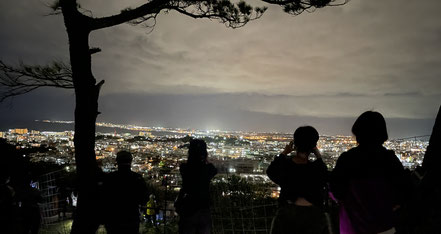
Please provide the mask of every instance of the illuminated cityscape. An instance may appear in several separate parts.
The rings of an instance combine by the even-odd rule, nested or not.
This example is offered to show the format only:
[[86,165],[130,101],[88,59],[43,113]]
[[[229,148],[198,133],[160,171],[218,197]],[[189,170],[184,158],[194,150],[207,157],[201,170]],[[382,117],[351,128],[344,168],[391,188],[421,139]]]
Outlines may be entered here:
[[441,1],[379,1],[321,0],[283,1],[261,0],[159,1],[155,0],[135,1],[51,0],[47,1],[1,0],[0,8],[0,146],[0,234],[13,233],[61,234],[66,233],[203,233],[207,234],[332,233],[441,233],[441,185],[438,178],[441,171],[441,13]]
[[[267,133],[232,131],[180,129],[157,127],[146,127],[108,123],[97,123],[97,126],[109,128],[109,132],[97,132],[95,149],[98,162],[104,172],[109,172],[115,170],[115,161],[116,153],[121,150],[130,151],[134,156],[132,170],[141,173],[147,178],[160,183],[159,177],[165,173],[172,176],[169,183],[179,185],[179,164],[186,160],[187,154],[184,144],[192,138],[198,138],[206,141],[209,149],[209,159],[218,169],[219,173],[217,179],[222,180],[232,175],[237,175],[254,183],[271,183],[265,172],[268,166],[275,156],[282,151],[285,146],[292,138],[292,133]],[[0,133],[0,137],[4,138],[10,143],[19,148],[48,147],[48,151],[43,153],[38,152],[27,155],[33,163],[41,161],[54,163],[65,166],[66,170],[71,170],[75,168],[73,131],[38,131],[30,129],[11,129]],[[389,140],[385,143],[385,147],[394,151],[397,156],[406,168],[414,169],[422,163],[423,157],[428,144],[428,137],[411,137],[413,138]],[[333,168],[340,154],[355,146],[357,141],[351,136],[321,136],[318,145],[329,170]],[[42,121],[51,124],[57,123],[72,124],[72,121],[50,121]]]

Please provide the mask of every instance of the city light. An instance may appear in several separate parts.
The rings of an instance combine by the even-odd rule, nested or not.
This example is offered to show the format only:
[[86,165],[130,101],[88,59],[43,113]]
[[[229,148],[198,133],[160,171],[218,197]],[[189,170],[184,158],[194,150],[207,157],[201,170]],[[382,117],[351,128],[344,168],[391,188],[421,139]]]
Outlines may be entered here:
[[[127,150],[134,154],[132,169],[154,182],[161,183],[161,178],[166,172],[170,183],[179,188],[181,181],[179,174],[179,165],[187,159],[187,148],[181,146],[187,144],[190,138],[202,139],[207,142],[210,162],[214,164],[218,170],[217,181],[224,181],[232,175],[237,175],[252,183],[269,183],[273,188],[270,196],[277,197],[280,188],[271,182],[266,175],[266,169],[277,154],[279,154],[292,139],[292,133],[266,133],[235,131],[211,131],[188,129],[178,129],[158,127],[145,127],[107,123],[97,123],[97,125],[117,127],[127,131],[118,134],[114,129],[110,132],[97,132],[95,146],[96,159],[104,172],[110,172],[116,170],[115,158],[118,151]],[[43,153],[38,151],[22,156],[30,158],[31,162],[49,162],[64,166],[66,172],[75,171],[74,131],[42,131],[23,129],[11,129],[8,131],[0,132],[0,136],[18,148],[45,147],[49,149]],[[390,140],[383,145],[387,148],[393,150],[405,167],[413,169],[421,165],[428,142],[428,137],[413,137],[413,138]],[[318,147],[329,170],[333,169],[338,158],[342,153],[358,145],[353,136],[321,136],[318,143]],[[58,121],[47,121],[50,123]]]

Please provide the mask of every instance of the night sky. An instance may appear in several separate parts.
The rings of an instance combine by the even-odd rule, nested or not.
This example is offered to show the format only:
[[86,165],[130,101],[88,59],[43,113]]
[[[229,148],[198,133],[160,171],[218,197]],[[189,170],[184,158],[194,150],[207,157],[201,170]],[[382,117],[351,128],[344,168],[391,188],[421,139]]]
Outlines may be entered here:
[[[285,13],[277,6],[271,6],[261,19],[254,21],[239,29],[229,29],[216,21],[192,19],[174,12],[159,15],[153,32],[141,26],[122,25],[91,33],[90,46],[99,47],[104,51],[93,56],[93,69],[96,80],[106,80],[101,93],[98,121],[156,126],[209,129],[272,131],[291,132],[301,125],[309,124],[315,126],[321,134],[350,134],[350,129],[356,117],[366,110],[378,111],[385,115],[391,138],[430,134],[441,100],[441,1],[435,0],[414,1],[392,0],[352,0],[346,6],[326,8],[294,17]],[[44,64],[54,60],[68,61],[67,37],[61,16],[43,16],[51,11],[44,4],[50,0],[0,0],[0,59],[11,64],[16,64],[21,60],[29,64]],[[73,120],[74,95],[72,90],[46,88],[0,103],[0,130],[21,126],[23,122],[36,119]],[[96,17],[119,13],[122,8],[139,6],[143,1],[91,0],[79,0],[80,5]],[[257,6],[265,5],[258,1],[250,1]]]

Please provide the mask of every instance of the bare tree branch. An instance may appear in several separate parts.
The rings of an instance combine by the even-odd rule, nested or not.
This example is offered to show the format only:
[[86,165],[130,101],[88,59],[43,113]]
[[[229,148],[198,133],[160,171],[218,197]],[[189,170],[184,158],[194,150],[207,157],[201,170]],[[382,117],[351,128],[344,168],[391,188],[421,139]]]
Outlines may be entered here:
[[20,62],[19,66],[12,66],[7,64],[0,60],[0,102],[4,101],[7,98],[27,93],[41,87],[55,87],[59,88],[72,89],[74,88],[72,80],[72,71],[69,65],[68,65],[63,62],[54,62],[45,66],[36,65],[30,66]]
[[328,6],[340,6],[345,4],[349,2],[349,0],[261,0],[264,2],[271,4],[278,5],[282,6],[284,11],[290,14],[294,15],[298,15],[304,12],[304,11],[308,11],[311,12],[318,8],[322,8]]

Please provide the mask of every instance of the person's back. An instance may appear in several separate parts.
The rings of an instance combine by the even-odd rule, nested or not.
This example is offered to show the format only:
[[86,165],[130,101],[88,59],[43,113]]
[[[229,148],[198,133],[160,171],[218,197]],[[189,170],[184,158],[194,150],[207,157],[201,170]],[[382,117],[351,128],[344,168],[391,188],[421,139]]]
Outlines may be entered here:
[[157,214],[155,212],[155,210],[157,205],[156,204],[156,200],[155,202],[154,197],[151,197],[147,203],[146,208],[147,206],[146,214],[150,216]]
[[[288,201],[295,201],[300,197],[304,198],[309,202],[318,207],[322,207],[323,203],[323,190],[326,180],[327,169],[322,159],[311,162],[309,161],[304,164],[298,164],[293,162],[293,158],[282,155],[280,155],[271,163],[267,170],[267,174],[271,180],[281,187],[281,191],[279,199],[279,203],[285,203]],[[301,179],[292,179],[294,178],[303,178]]]
[[402,202],[405,191],[403,191],[404,173],[404,169],[393,151],[387,150],[382,147],[362,147],[358,146],[341,155],[333,172],[333,179],[331,185],[333,193],[337,199],[341,202],[341,223],[342,233],[377,233],[392,228],[396,220],[396,216],[393,209]]
[[14,215],[14,209],[15,191],[12,187],[8,185],[9,181],[9,177],[5,175],[4,177],[0,171],[0,230],[4,233],[8,234],[9,233],[14,233],[14,227],[16,215]]
[[106,190],[110,193],[104,195],[114,199],[108,205],[112,213],[114,213],[110,219],[125,220],[129,220],[138,219],[139,213],[139,206],[142,202],[146,193],[145,184],[142,177],[138,174],[134,172],[130,171],[117,171],[108,175],[107,183],[110,188]]
[[[104,196],[106,196],[105,213],[106,218],[105,225],[108,233],[138,233],[139,227],[139,211],[140,205],[144,204],[148,197],[146,184],[142,176],[130,170],[131,156],[129,161],[118,160],[117,156],[118,166],[118,171],[110,173],[104,181],[104,185],[105,191]],[[121,152],[117,154],[120,155]]]
[[155,226],[157,225],[156,218],[156,214],[157,204],[155,200],[155,196],[152,194],[151,193],[150,198],[146,205],[146,215],[147,221]]
[[385,121],[381,113],[369,111],[364,113],[357,119],[352,128],[352,131],[356,137],[359,146],[352,149],[342,154],[339,158],[333,171],[330,186],[333,194],[339,202],[340,206],[340,233],[345,234],[363,234],[378,233],[386,231],[393,232],[396,224],[396,211],[402,203],[405,195],[405,172],[401,163],[395,155],[393,151],[385,149],[382,145],[388,137]]
[[[273,160],[266,172],[270,179],[281,187],[278,210],[273,220],[270,233],[274,234],[289,233],[314,234],[321,234],[325,232],[326,228],[325,216],[323,210],[323,195],[327,172],[327,168],[322,159],[319,151],[316,147],[319,135],[316,129],[310,126],[304,126],[296,129],[294,136],[294,140],[287,145],[282,153]],[[309,159],[309,154],[314,153],[317,159],[313,163]],[[291,157],[286,156],[295,150],[297,152]]]
[[180,165],[180,171],[182,178],[182,186],[177,200],[175,203],[175,207],[180,217],[179,222],[179,233],[183,234],[192,233],[208,234],[211,233],[211,216],[209,208],[209,186],[211,179],[216,175],[217,170],[212,164],[207,161],[207,156],[208,156],[206,143],[202,140],[196,139],[190,141],[189,148],[189,156],[187,162]]
[[209,207],[209,185],[211,180],[217,172],[217,169],[210,163],[206,163],[192,164],[184,163],[180,165],[180,171],[182,178],[183,182],[182,187],[187,195],[188,194],[191,200],[195,201],[194,205],[194,209],[207,208]]

